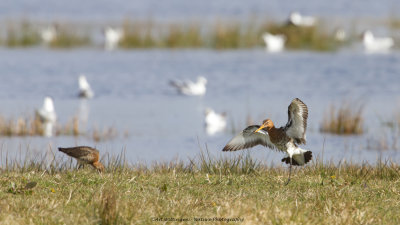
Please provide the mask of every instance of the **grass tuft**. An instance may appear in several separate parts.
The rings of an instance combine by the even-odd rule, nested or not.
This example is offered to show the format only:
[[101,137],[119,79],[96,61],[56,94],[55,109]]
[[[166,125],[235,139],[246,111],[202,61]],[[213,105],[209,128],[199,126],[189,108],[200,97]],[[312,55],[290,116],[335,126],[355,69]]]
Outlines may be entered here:
[[260,166],[260,162],[253,159],[248,151],[243,152],[242,154],[237,157],[232,158],[224,157],[220,157],[218,158],[212,155],[208,150],[204,151],[200,151],[199,155],[198,155],[197,159],[190,159],[193,168],[195,168],[199,171],[210,174],[252,174],[259,170]]
[[229,23],[217,23],[214,28],[214,29],[213,33],[209,36],[211,36],[211,44],[213,48],[218,49],[226,49],[239,48],[240,46],[241,32],[239,24],[233,23],[227,24]]
[[282,24],[270,23],[265,26],[265,28],[268,32],[272,34],[282,34],[286,36],[286,48],[291,49],[304,49],[322,51],[329,51],[336,50],[338,46],[338,42],[335,41],[333,35],[327,33],[317,26],[305,27],[300,27],[288,24]]
[[358,135],[364,133],[364,125],[363,110],[364,108],[362,104],[355,104],[349,101],[350,102],[342,102],[339,107],[331,105],[328,111],[326,112],[322,122],[320,130],[323,132],[336,134],[341,135]]
[[[35,116],[21,117],[16,118],[18,119],[10,118],[6,118],[0,115],[0,136],[6,136],[10,137],[17,136],[44,136],[44,124],[36,113]],[[79,119],[76,117],[74,117],[68,121],[64,124],[57,123],[55,126],[55,136],[86,136],[93,139],[97,142],[115,139],[118,135],[117,130],[113,127],[105,127],[101,130],[95,126],[91,132],[91,135],[86,132],[79,129]]]
[[95,126],[92,132],[92,139],[96,142],[105,141],[115,139],[118,135],[116,128],[112,127],[104,127],[102,130]]
[[52,48],[68,48],[84,46],[90,45],[91,41],[90,37],[86,34],[81,34],[73,28],[65,26],[63,27],[59,27],[55,39],[50,42],[49,45]]
[[101,202],[99,212],[99,216],[101,220],[101,224],[105,225],[109,225],[118,224],[118,219],[117,198],[116,187],[112,185],[111,185],[106,188],[103,191],[101,195]]
[[4,44],[8,47],[28,47],[40,44],[40,38],[38,33],[29,22],[25,21],[23,21],[19,24],[8,24],[6,39],[4,40]]

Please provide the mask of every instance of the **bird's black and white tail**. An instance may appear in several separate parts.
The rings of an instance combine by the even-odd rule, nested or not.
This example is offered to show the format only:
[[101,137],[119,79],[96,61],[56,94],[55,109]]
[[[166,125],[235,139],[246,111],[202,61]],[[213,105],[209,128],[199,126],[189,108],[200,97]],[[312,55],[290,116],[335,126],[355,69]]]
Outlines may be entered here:
[[[307,151],[302,154],[299,154],[293,155],[292,160],[292,165],[299,166],[301,166],[308,163],[312,158],[312,153],[311,151]],[[281,160],[281,161],[287,163],[285,164],[290,164],[290,157],[286,157]]]

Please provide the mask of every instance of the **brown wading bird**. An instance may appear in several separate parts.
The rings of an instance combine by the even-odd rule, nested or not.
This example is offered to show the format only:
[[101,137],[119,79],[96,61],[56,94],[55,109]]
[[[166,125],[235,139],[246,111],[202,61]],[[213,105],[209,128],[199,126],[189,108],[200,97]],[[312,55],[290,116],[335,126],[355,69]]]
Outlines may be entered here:
[[253,147],[257,145],[262,145],[269,148],[278,150],[287,153],[288,157],[282,159],[282,161],[290,165],[289,170],[289,177],[286,183],[287,185],[290,181],[292,165],[299,166],[304,165],[312,159],[312,152],[299,148],[296,144],[306,144],[306,133],[308,113],[308,108],[300,99],[296,98],[291,103],[288,108],[288,123],[283,127],[275,128],[274,123],[269,119],[264,120],[262,125],[253,125],[249,126],[231,140],[223,149],[223,151],[235,151]]
[[104,172],[105,169],[103,165],[99,161],[99,151],[96,149],[86,146],[76,146],[78,147],[62,148],[58,148],[59,150],[60,151],[76,159],[77,159],[78,167],[79,168],[83,167],[86,163],[91,165],[100,172]]

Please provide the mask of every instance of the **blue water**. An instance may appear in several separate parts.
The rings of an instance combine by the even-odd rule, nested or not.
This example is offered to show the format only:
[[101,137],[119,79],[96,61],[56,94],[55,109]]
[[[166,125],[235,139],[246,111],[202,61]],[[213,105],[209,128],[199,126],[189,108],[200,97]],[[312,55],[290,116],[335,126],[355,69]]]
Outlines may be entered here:
[[400,10],[400,3],[396,0],[383,0],[379,1],[369,0],[354,0],[350,1],[344,0],[331,1],[327,0],[299,0],[295,1],[285,0],[250,0],[246,1],[234,0],[219,0],[197,1],[175,0],[162,1],[152,0],[136,0],[132,1],[118,0],[111,1],[105,0],[92,0],[86,1],[70,0],[67,5],[64,1],[44,0],[23,0],[13,1],[0,1],[0,18],[27,18],[70,20],[110,20],[114,19],[118,20],[126,17],[135,18],[153,18],[159,20],[175,20],[191,18],[205,20],[205,19],[226,18],[247,18],[252,16],[276,18],[284,18],[292,11],[300,11],[301,13],[319,16],[342,18],[357,18],[361,17],[374,18],[385,18],[391,15],[398,15]]
[[[356,51],[342,51],[334,53],[292,52],[269,54],[262,50],[224,51],[200,50],[178,50],[120,51],[108,52],[92,49],[83,49],[68,51],[53,51],[40,48],[14,50],[0,50],[0,115],[11,117],[33,115],[34,109],[41,107],[45,95],[53,96],[59,124],[64,124],[74,116],[88,117],[86,129],[113,127],[118,131],[117,138],[96,143],[89,137],[77,138],[62,136],[48,138],[40,137],[7,138],[0,136],[0,143],[2,155],[7,151],[14,153],[27,150],[31,153],[42,153],[52,149],[57,157],[63,156],[55,150],[60,146],[88,145],[97,147],[102,153],[117,154],[124,150],[129,162],[167,161],[176,158],[186,160],[199,154],[200,150],[207,148],[214,155],[235,155],[240,153],[222,153],[221,149],[233,137],[232,128],[237,132],[246,127],[246,118],[249,114],[257,124],[268,117],[279,127],[287,122],[287,106],[293,98],[298,97],[308,105],[310,111],[307,135],[308,143],[303,148],[308,149],[326,160],[346,160],[375,162],[379,156],[399,161],[400,157],[394,147],[384,151],[378,151],[367,144],[384,134],[381,122],[394,120],[399,111],[400,69],[400,55],[397,51],[390,54],[369,55]],[[367,131],[366,135],[343,137],[319,133],[319,128],[325,112],[332,103],[339,103],[344,100],[351,100],[365,104],[365,124]],[[180,96],[167,82],[173,79],[194,79],[201,74],[208,79],[207,92],[204,97]],[[204,109],[209,106],[219,112],[228,112],[228,131],[210,137],[204,131]],[[78,87],[77,80],[80,73],[85,73],[95,93],[95,97],[87,102],[76,98]],[[268,164],[279,164],[283,154],[257,147],[250,151],[252,156]]]

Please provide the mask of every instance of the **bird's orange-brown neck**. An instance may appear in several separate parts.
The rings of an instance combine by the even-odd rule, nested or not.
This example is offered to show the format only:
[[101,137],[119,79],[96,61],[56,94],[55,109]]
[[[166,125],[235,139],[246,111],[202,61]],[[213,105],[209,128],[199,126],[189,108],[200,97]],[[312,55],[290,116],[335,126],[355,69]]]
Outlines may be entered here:
[[278,129],[277,129],[273,124],[269,126],[266,126],[266,128],[270,137],[273,139],[274,139],[279,136],[280,136],[280,133]]
[[271,130],[275,129],[273,122],[269,119],[267,119],[263,121],[263,124],[254,132],[257,132],[262,129],[266,129],[268,132],[269,133],[270,131],[275,132]]
[[270,138],[273,143],[279,142],[284,135],[285,135],[282,129],[279,129],[275,127],[273,122],[270,120],[268,119],[264,121],[263,126],[267,131],[270,137]]
[[100,172],[104,172],[105,168],[104,168],[103,164],[98,161],[96,161],[91,164],[94,168],[95,168]]

